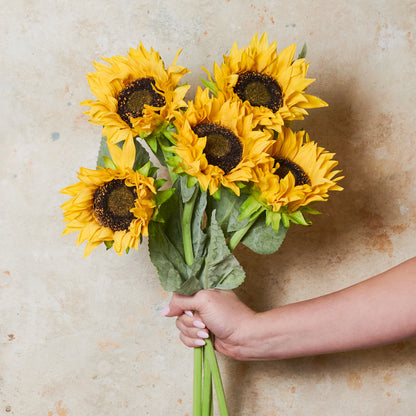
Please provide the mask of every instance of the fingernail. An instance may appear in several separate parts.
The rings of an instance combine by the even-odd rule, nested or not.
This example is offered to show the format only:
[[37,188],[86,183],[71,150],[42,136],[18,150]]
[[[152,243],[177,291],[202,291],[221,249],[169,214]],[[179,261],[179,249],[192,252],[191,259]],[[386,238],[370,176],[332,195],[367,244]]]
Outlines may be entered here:
[[203,338],[205,339],[209,337],[208,333],[207,333],[203,331],[198,331],[197,333],[198,337]]
[[202,339],[196,339],[195,341],[195,345],[198,346],[203,346],[207,343]]
[[169,305],[166,305],[161,312],[161,315],[164,316],[168,315],[170,311]]
[[202,322],[198,320],[194,320],[196,321],[193,321],[193,325],[198,328],[203,329],[205,328],[205,324]]
[[191,317],[193,317],[193,315],[192,311],[188,310],[184,311],[184,313]]

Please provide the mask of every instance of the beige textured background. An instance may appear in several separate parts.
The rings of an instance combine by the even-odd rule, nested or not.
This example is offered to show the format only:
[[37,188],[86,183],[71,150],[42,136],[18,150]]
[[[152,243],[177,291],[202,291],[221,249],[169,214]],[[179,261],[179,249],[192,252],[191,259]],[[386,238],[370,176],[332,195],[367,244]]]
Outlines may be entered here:
[[[174,322],[159,315],[170,296],[161,289],[146,247],[121,258],[101,247],[83,261],[83,248],[74,246],[76,235],[61,237],[63,226],[60,204],[67,200],[58,190],[75,182],[79,166],[94,167],[101,129],[88,123],[79,102],[92,97],[84,74],[93,70],[92,60],[123,53],[142,40],[146,47],[154,46],[169,65],[177,49],[184,48],[179,62],[193,72],[185,79],[195,86],[201,73],[200,65],[210,69],[236,41],[244,47],[255,32],[268,31],[269,40],[277,39],[279,47],[308,42],[309,75],[317,80],[309,90],[329,102],[329,109],[312,110],[310,117],[301,124],[319,144],[335,152],[347,179],[341,181],[346,191],[334,194],[310,228],[292,226],[282,248],[276,255],[258,256],[241,247],[236,250],[249,278],[237,293],[257,311],[327,293],[365,279],[416,255],[416,141],[416,72],[416,3],[408,0],[289,1],[203,0],[130,1],[0,0],[0,86],[1,90],[0,215],[0,415],[35,416],[159,415],[180,416],[191,415],[192,351],[180,344]],[[238,362],[220,357],[231,416],[352,416],[411,416],[416,414],[416,344],[414,340],[370,350],[272,362]]]

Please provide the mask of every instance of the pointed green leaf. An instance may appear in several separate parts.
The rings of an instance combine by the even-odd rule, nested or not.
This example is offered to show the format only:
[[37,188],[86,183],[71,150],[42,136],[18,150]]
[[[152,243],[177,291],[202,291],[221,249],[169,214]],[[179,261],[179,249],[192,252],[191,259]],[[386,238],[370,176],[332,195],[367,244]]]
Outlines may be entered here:
[[148,153],[147,151],[136,138],[134,141],[136,151],[135,162],[134,160],[133,170],[137,170],[144,165],[149,162],[150,158]]
[[204,273],[202,277],[202,286],[207,289],[217,288],[220,289],[233,289],[239,286],[245,279],[245,273],[238,261],[230,251],[228,247],[223,233],[215,217],[215,211],[211,217],[211,222],[208,233],[210,239],[208,245],[205,263]]

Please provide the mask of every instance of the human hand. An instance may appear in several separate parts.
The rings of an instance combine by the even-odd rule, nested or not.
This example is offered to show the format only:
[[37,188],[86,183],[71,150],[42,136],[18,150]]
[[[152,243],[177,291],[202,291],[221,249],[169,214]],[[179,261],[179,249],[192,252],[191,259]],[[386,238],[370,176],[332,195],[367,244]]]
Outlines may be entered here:
[[191,296],[186,296],[174,294],[168,306],[162,311],[162,315],[169,317],[177,316],[176,325],[180,332],[179,337],[186,346],[197,347],[205,344],[204,338],[208,338],[208,330],[215,335],[215,348],[218,352],[236,359],[249,359],[245,352],[245,348],[249,338],[250,327],[254,324],[256,313],[245,305],[231,290],[202,290]]

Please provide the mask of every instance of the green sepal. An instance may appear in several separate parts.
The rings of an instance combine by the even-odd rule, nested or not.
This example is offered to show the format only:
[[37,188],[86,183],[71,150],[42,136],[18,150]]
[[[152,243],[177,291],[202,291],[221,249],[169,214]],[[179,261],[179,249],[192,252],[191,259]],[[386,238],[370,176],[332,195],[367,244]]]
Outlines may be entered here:
[[203,85],[209,89],[216,97],[218,93],[215,82],[209,81],[208,81],[202,78],[199,78]]
[[321,212],[314,209],[309,206],[305,206],[301,208],[302,212],[305,212],[309,214],[315,215],[322,214]]
[[216,192],[213,194],[212,195],[212,196],[215,200],[220,201],[221,199],[221,188],[218,188]]
[[137,172],[141,174],[146,177],[148,178],[151,167],[151,163],[150,161],[138,169],[137,168]]
[[181,166],[180,165],[181,159],[178,155],[174,155],[166,158],[166,164],[171,167],[175,168],[175,172],[177,170],[181,170],[182,172],[182,169],[176,169]]
[[307,45],[305,42],[304,44],[301,51],[298,56],[297,59],[304,59],[306,57],[307,51]]
[[169,125],[164,129],[162,133],[164,137],[165,137],[173,144],[177,143],[176,142],[176,141],[172,133],[173,132],[168,129],[170,128],[174,128],[173,125]]
[[106,245],[106,250],[107,250],[111,249],[114,243],[113,239],[112,241],[104,241],[105,247]]
[[281,220],[282,216],[280,213],[281,212],[275,212],[271,210],[267,210],[266,213],[266,224],[267,226],[271,225],[274,231],[277,232],[279,231],[280,225]]
[[190,188],[195,185],[198,181],[198,179],[196,177],[188,175],[187,182],[187,187]]
[[251,216],[256,213],[259,209],[263,209],[263,206],[257,200],[253,195],[251,195],[245,200],[240,209],[241,213],[238,220],[242,220],[247,218]]
[[112,170],[116,170],[118,169],[116,165],[115,164],[112,159],[106,156],[102,156],[102,160],[103,158],[105,168],[112,169]]
[[160,191],[156,193],[155,200],[157,206],[158,206],[162,204],[168,200],[173,194],[175,191],[175,189],[165,189],[167,190]]
[[281,216],[282,215],[277,212],[275,212],[274,214],[273,212],[271,224],[274,231],[278,232],[280,227]]
[[146,142],[154,153],[157,153],[158,144],[156,136],[152,135],[146,138],[145,137]]
[[288,214],[284,212],[281,213],[281,219],[283,224],[287,229],[290,225],[290,220]]
[[154,177],[152,178],[156,179],[158,169],[159,168],[152,165],[151,166],[149,170],[148,175],[150,177]]
[[154,187],[155,185],[156,189],[158,189],[166,183],[167,181],[166,179],[160,178],[161,179],[156,179],[154,183]]
[[304,225],[306,226],[311,224],[311,222],[306,219],[305,218],[300,210],[298,210],[288,215],[290,220],[291,221],[296,224]]

